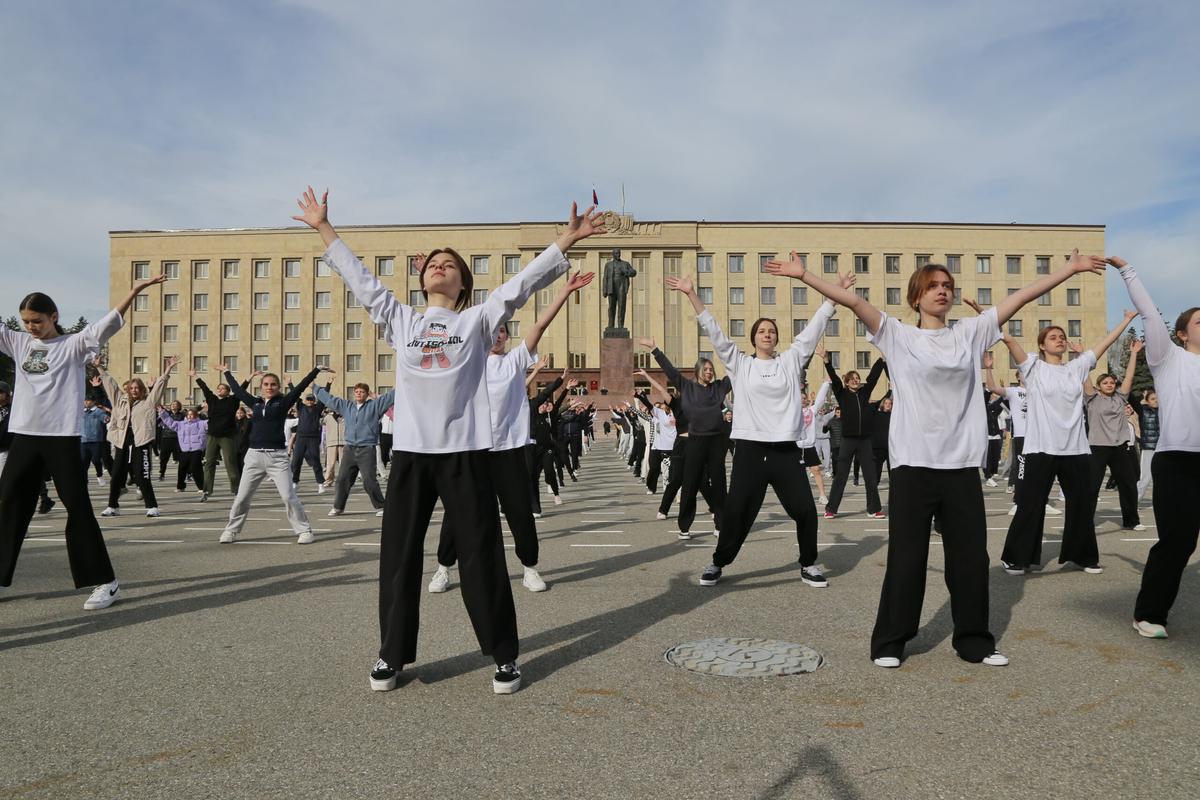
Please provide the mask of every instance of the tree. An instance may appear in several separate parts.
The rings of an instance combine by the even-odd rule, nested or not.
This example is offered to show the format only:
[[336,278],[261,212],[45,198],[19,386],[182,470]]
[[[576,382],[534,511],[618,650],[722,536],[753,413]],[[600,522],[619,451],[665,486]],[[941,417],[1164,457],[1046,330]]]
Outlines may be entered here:
[[[1110,352],[1109,367],[1119,380],[1123,378],[1128,362],[1132,342],[1140,338],[1135,330],[1131,328],[1122,337]],[[1147,390],[1154,388],[1154,382],[1143,350],[1136,365],[1133,386],[1131,394],[1134,398],[1140,399]]]

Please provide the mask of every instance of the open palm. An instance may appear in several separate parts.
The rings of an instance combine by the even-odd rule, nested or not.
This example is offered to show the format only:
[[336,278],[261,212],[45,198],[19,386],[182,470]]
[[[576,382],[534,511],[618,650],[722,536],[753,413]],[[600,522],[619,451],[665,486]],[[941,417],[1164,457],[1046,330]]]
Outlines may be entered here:
[[327,210],[328,189],[324,193],[319,203],[312,188],[308,186],[301,198],[296,201],[301,210],[301,215],[294,215],[292,219],[302,222],[314,229],[318,228],[320,224],[327,221]]

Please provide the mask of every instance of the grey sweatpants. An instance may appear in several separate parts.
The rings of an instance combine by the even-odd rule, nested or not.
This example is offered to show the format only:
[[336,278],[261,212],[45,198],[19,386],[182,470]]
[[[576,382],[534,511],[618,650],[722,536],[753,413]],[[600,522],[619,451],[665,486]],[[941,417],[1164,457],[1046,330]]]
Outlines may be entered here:
[[361,474],[364,488],[374,508],[378,510],[384,507],[384,497],[378,483],[376,471],[376,446],[344,445],[336,482],[333,508],[339,511],[344,511],[349,493],[357,477]]
[[273,481],[286,509],[290,526],[298,536],[311,530],[310,522],[292,484],[289,458],[286,450],[264,450],[250,449],[246,455],[238,490],[225,531],[239,535],[251,507],[251,500],[255,492],[264,479],[269,478]]

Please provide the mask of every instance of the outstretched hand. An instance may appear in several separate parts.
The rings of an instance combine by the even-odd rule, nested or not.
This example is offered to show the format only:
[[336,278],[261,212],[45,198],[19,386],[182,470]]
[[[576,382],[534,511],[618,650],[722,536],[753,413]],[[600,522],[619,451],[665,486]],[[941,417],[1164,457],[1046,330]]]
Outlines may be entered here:
[[1128,262],[1123,258],[1116,256],[1110,256],[1105,259],[1107,264],[1109,264],[1119,269],[1128,266]]
[[962,302],[970,307],[978,314],[983,314],[984,310],[980,303],[969,298],[963,297]]
[[591,283],[595,276],[594,272],[583,273],[577,271],[568,276],[568,280],[564,285],[562,289],[563,293],[568,295],[585,287]]
[[990,351],[984,353],[982,357],[982,368],[986,370],[992,369],[994,365],[994,359],[993,355]]
[[655,349],[656,345],[655,341],[651,338],[647,337],[641,337],[636,340],[639,345],[646,348],[651,351]]
[[838,282],[841,288],[849,290],[854,286],[857,280],[856,276],[852,271],[848,271],[839,275]]
[[1127,325],[1131,321],[1137,318],[1139,315],[1137,311],[1129,310],[1124,311],[1124,319]]
[[577,203],[572,202],[570,216],[564,234],[569,240],[568,246],[593,235],[602,234],[607,232],[603,217],[603,213],[595,210],[595,206],[590,206],[582,215],[578,213]]
[[779,275],[798,279],[802,279],[807,270],[803,261],[794,250],[790,254],[790,260],[785,262],[775,259],[768,261],[764,267],[764,271],[770,274]]
[[155,277],[143,280],[134,285],[135,291],[139,293],[150,286],[163,283],[167,280],[167,275],[164,273]]
[[1146,344],[1140,339],[1135,339],[1130,346],[1130,351],[1131,355],[1135,355],[1143,350]]
[[1103,274],[1107,267],[1108,262],[1105,258],[1098,256],[1082,256],[1076,247],[1069,256],[1068,266],[1076,273],[1089,272],[1095,274]]
[[314,190],[309,185],[301,198],[296,201],[301,210],[302,214],[293,216],[292,219],[302,222],[315,230],[323,223],[328,222],[327,207],[328,189],[323,194],[321,200],[317,201]]
[[695,286],[693,280],[688,276],[669,276],[665,278],[665,283],[667,287],[673,290],[678,291],[686,295],[691,295],[695,293]]

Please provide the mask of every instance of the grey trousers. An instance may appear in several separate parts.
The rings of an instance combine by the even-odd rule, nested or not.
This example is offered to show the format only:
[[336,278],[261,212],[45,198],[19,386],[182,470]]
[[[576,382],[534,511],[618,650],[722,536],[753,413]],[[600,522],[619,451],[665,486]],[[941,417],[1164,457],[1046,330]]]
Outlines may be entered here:
[[336,482],[333,508],[339,511],[344,511],[350,491],[360,473],[364,488],[374,508],[378,510],[384,507],[384,497],[378,483],[376,471],[376,446],[344,445]]
[[247,452],[236,498],[231,509],[226,531],[236,534],[240,533],[250,509],[252,496],[263,480],[269,478],[273,481],[286,509],[290,526],[297,535],[311,531],[310,522],[292,484],[290,463],[286,450],[260,450],[252,449]]

